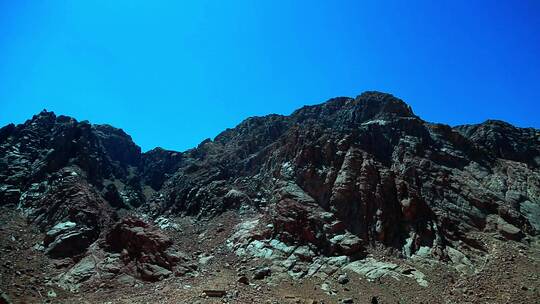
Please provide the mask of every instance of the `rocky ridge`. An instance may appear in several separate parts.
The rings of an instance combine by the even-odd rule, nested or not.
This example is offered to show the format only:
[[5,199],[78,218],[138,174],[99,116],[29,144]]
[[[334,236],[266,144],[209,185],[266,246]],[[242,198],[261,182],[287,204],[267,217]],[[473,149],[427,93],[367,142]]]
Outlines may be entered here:
[[[179,152],[156,149],[144,153],[123,130],[106,125],[97,125],[44,111],[21,125],[9,125],[0,129],[0,205],[16,207],[44,236],[35,248],[57,263],[61,270],[54,282],[66,290],[77,291],[83,286],[111,281],[135,286],[138,280],[155,281],[173,277],[196,277],[217,252],[185,252],[183,242],[175,242],[175,219],[188,218],[203,223],[232,212],[235,220],[217,228],[225,232],[213,249],[243,259],[250,257],[264,260],[269,270],[253,269],[255,276],[298,280],[327,278],[340,273],[355,273],[374,281],[387,277],[399,280],[409,278],[422,287],[429,286],[429,280],[413,261],[446,265],[465,275],[477,273],[490,257],[492,239],[530,246],[540,232],[540,131],[532,128],[518,128],[500,121],[454,127],[426,122],[414,114],[407,104],[391,95],[377,92],[367,92],[355,98],[335,98],[319,105],[303,107],[288,116],[272,115],[251,118],[188,151]],[[384,251],[383,255],[398,260],[383,261],[372,256],[375,249]],[[245,269],[238,273],[248,278]],[[328,295],[335,292],[328,286]]]

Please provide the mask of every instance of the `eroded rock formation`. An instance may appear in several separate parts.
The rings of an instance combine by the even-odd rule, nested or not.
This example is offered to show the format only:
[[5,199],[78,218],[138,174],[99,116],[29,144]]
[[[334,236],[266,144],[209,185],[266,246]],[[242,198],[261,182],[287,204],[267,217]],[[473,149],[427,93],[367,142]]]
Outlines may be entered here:
[[192,215],[201,218],[216,216],[227,210],[255,214],[257,223],[241,231],[243,235],[229,238],[233,250],[258,254],[255,249],[281,250],[301,261],[314,261],[316,256],[346,256],[348,261],[361,258],[369,246],[382,246],[404,257],[421,254],[443,261],[453,261],[465,251],[481,253],[486,249],[477,234],[490,232],[510,240],[521,241],[540,233],[540,131],[532,128],[518,128],[500,121],[488,121],[482,124],[452,127],[427,122],[416,116],[408,105],[391,95],[377,92],[367,92],[355,98],[334,98],[322,104],[304,107],[287,116],[273,115],[251,118],[190,150],[183,152],[168,151],[159,148],[143,153],[125,132],[107,125],[97,125],[44,111],[21,125],[9,125],[0,129],[0,204],[16,206],[45,233],[43,248],[53,258],[77,257],[78,262],[72,269],[98,269],[103,264],[112,267],[110,272],[153,280],[195,270],[186,266],[179,270],[177,264],[187,262],[188,258],[171,249],[172,242],[141,220],[124,214],[154,217],[172,215]]

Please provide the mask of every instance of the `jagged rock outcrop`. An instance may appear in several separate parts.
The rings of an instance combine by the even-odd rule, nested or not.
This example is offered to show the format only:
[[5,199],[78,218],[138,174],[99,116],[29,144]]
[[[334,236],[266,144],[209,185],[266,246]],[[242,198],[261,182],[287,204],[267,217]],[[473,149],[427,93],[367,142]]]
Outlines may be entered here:
[[160,190],[163,184],[180,166],[182,159],[182,153],[178,152],[165,150],[161,148],[156,148],[147,152],[142,155],[142,162],[140,167],[142,168],[142,176],[144,177],[145,183],[155,190]]
[[[56,278],[56,284],[66,290],[75,292],[80,290],[82,286],[99,286],[105,283],[132,286],[139,280],[148,281],[156,281],[175,276],[179,277],[196,271],[197,265],[191,261],[191,256],[177,249],[170,238],[165,235],[156,228],[139,218],[128,216],[110,225],[104,233],[102,239],[90,245],[84,254],[80,254],[74,265],[72,265]],[[53,227],[46,235],[45,244],[55,236],[77,231],[75,222],[66,222]],[[65,246],[75,243],[65,239]],[[65,256],[66,251],[59,251]]]
[[[328,212],[339,224],[340,229],[358,236],[365,245],[379,243],[398,250],[408,257],[423,247],[431,248],[431,253],[442,259],[448,259],[444,250],[447,246],[483,250],[482,245],[473,237],[474,232],[489,231],[488,220],[495,216],[500,227],[511,225],[517,229],[510,237],[506,229],[497,229],[504,236],[520,240],[525,234],[538,234],[539,149],[540,135],[539,130],[518,128],[490,121],[480,125],[452,127],[423,121],[402,101],[388,94],[368,92],[354,98],[336,98],[320,105],[304,107],[287,116],[270,115],[266,117],[252,118],[185,153],[183,163],[178,170],[164,185],[159,200],[154,200],[157,213],[213,214],[233,205],[225,196],[231,190],[240,191],[248,197],[242,199],[252,208],[261,212],[269,205],[272,219],[293,218],[300,223],[275,225],[273,234],[281,235],[285,241],[314,243],[324,253],[329,245],[323,227],[330,224],[316,217],[317,212]],[[294,206],[302,206],[310,211],[296,213]],[[284,204],[291,208],[279,208]]]
[[[10,196],[9,189],[16,189],[21,193],[37,183],[48,181],[54,174],[67,167],[77,167],[83,175],[83,179],[101,192],[107,184],[114,183],[121,187],[122,192],[127,203],[134,206],[139,205],[144,199],[140,189],[139,176],[137,169],[141,161],[141,155],[140,148],[134,144],[129,136],[119,129],[104,125],[92,125],[85,121],[79,122],[72,118],[64,116],[57,116],[51,112],[44,111],[19,126],[8,125],[1,130],[0,159],[0,182],[6,190],[0,192],[0,197]],[[2,203],[17,202],[17,200],[2,200]]]
[[[21,125],[8,125],[0,130],[0,204],[16,204],[46,232],[51,232],[44,244],[51,255],[81,255],[97,239],[106,239],[105,232],[117,219],[119,209],[143,210],[151,215],[184,214],[202,216],[213,216],[231,208],[261,214],[261,233],[253,233],[246,246],[254,240],[266,239],[313,248],[318,254],[360,256],[367,246],[381,245],[407,256],[428,250],[433,257],[451,261],[448,249],[483,251],[483,246],[475,235],[479,233],[495,233],[502,237],[519,241],[540,233],[540,130],[514,127],[499,121],[455,127],[427,122],[416,116],[408,105],[391,95],[377,92],[367,92],[355,98],[339,97],[318,105],[304,107],[287,116],[275,115],[251,118],[188,151],[178,152],[156,149],[142,153],[125,132],[107,125],[94,125],[44,111]],[[159,253],[150,264],[172,271]],[[122,230],[127,233],[145,228],[133,222],[134,227]],[[58,225],[75,224],[59,232]]]
[[194,269],[182,266],[178,269],[174,268],[181,262],[187,262],[189,259],[186,254],[174,249],[172,241],[165,235],[152,226],[140,219],[131,217],[127,217],[116,223],[106,236],[105,240],[106,244],[106,250],[119,254],[125,268],[132,269],[131,272],[136,274],[144,280],[150,281],[154,281],[171,276],[175,271],[177,275],[182,275]]

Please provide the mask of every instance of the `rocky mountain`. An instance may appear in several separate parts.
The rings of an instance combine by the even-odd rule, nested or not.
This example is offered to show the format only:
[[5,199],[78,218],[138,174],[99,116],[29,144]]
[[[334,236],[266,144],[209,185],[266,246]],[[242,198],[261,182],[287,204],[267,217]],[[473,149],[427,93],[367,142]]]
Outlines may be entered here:
[[[483,246],[467,235],[474,231],[483,231],[495,223],[507,238],[518,239],[539,233],[539,201],[540,131],[532,129],[519,129],[503,122],[489,121],[483,124],[455,127],[428,123],[415,116],[409,106],[392,95],[368,92],[356,98],[337,98],[320,105],[305,107],[288,116],[270,116],[250,119],[185,153],[183,162],[162,188],[159,199],[149,199],[155,213],[213,214],[229,208],[250,208],[271,214],[274,227],[270,234],[291,242],[307,242],[331,254],[331,239],[343,231],[361,238],[362,247],[378,243],[394,248],[408,256],[427,246],[443,256],[444,247],[462,242],[481,251]],[[297,227],[287,226],[287,219],[304,222]],[[307,227],[312,231],[297,231]],[[320,212],[321,218],[312,217]]]
[[[21,125],[10,124],[0,129],[0,204],[4,210],[18,210],[43,240],[30,249],[42,253],[45,261],[64,261],[49,283],[71,291],[109,280],[116,282],[158,281],[169,278],[204,275],[200,262],[218,255],[262,259],[269,267],[255,270],[259,278],[283,276],[292,280],[324,279],[340,272],[351,271],[371,279],[386,277],[411,279],[421,286],[428,286],[429,278],[412,264],[402,269],[398,262],[429,261],[467,275],[477,274],[493,252],[493,242],[523,246],[538,253],[534,246],[540,230],[540,130],[516,127],[501,121],[490,120],[478,125],[451,126],[423,121],[403,101],[391,95],[378,92],[366,92],[355,98],[339,97],[318,105],[304,107],[287,116],[277,115],[251,118],[186,152],[169,151],[159,148],[144,153],[123,130],[107,125],[96,125],[43,111]],[[188,249],[191,240],[178,235],[200,226],[190,238],[223,231],[210,251]],[[374,251],[398,260],[393,264],[374,260]]]

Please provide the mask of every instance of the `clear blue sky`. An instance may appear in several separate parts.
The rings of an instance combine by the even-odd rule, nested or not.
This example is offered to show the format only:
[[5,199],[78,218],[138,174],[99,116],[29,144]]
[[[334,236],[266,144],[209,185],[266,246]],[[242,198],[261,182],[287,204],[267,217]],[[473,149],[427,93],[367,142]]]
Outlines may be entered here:
[[519,126],[540,127],[540,1],[412,1],[362,1],[94,1],[0,1],[0,125],[22,122],[44,108],[95,123],[107,123],[125,129],[145,151],[159,145],[168,149],[185,150],[250,116],[273,113],[288,114],[302,105],[318,103],[335,96],[355,96],[365,90],[388,91],[411,104],[415,112],[426,120],[451,124],[478,123],[490,118],[505,120]]

